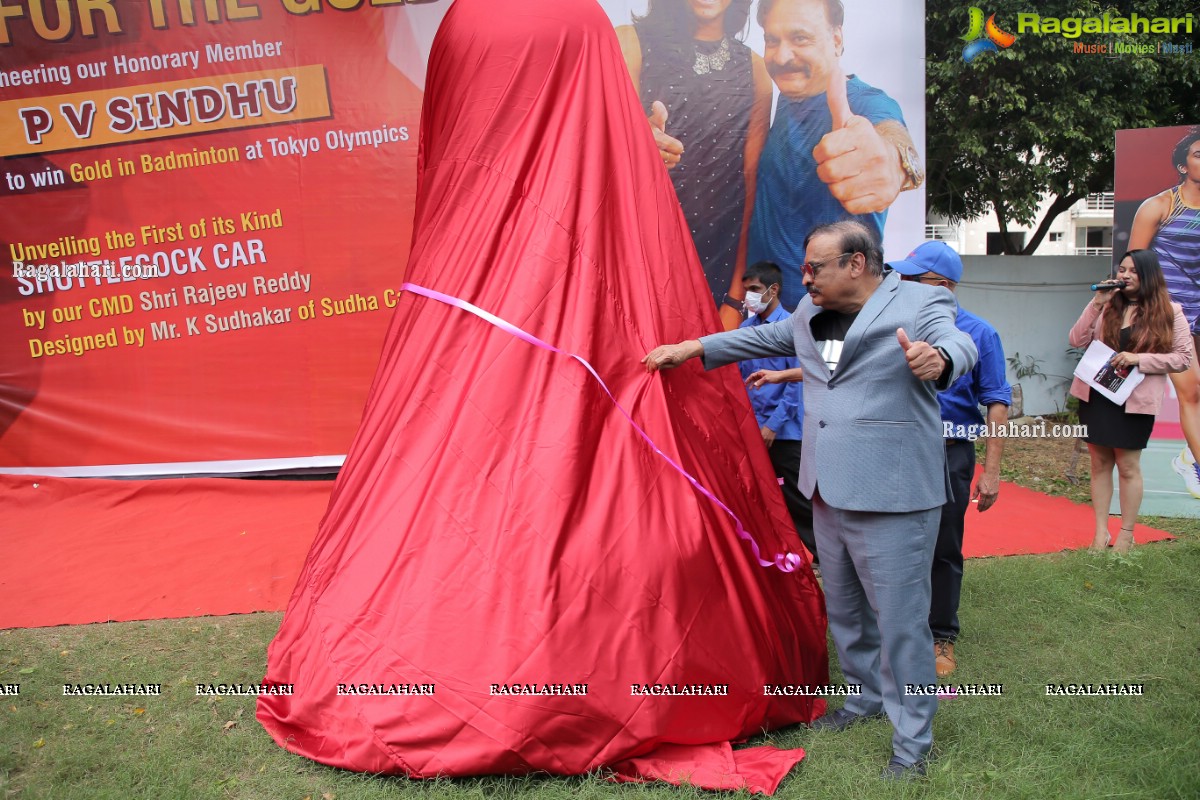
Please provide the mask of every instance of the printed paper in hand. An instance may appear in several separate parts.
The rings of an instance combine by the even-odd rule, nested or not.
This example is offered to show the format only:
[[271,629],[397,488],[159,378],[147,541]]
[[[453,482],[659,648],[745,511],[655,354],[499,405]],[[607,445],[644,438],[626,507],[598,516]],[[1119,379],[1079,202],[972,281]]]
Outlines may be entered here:
[[1123,404],[1134,390],[1144,379],[1144,375],[1135,367],[1114,368],[1109,362],[1116,352],[1099,340],[1093,340],[1074,371],[1074,375],[1117,405]]

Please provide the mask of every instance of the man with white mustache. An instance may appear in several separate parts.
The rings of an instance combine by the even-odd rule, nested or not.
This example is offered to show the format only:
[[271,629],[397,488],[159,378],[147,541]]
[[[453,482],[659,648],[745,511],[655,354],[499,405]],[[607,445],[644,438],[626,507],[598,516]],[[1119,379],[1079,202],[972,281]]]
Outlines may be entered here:
[[804,295],[799,266],[806,261],[803,240],[817,226],[844,219],[855,219],[867,225],[881,241],[887,209],[902,191],[919,187],[925,176],[898,104],[882,91],[842,72],[844,7],[841,0],[759,0],[757,18],[765,33],[764,60],[781,96],[759,165],[756,198],[749,236],[748,263],[768,259],[784,268],[783,306],[791,311]]

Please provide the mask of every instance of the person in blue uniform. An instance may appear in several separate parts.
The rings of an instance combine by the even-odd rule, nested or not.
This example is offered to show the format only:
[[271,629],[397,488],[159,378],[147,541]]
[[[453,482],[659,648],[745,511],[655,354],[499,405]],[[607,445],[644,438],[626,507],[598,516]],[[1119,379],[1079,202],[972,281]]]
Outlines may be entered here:
[[[1005,358],[999,334],[991,324],[958,305],[955,320],[957,329],[971,336],[980,357],[972,369],[938,394],[952,494],[942,508],[931,574],[931,602],[929,622],[934,641],[935,665],[938,678],[949,676],[957,666],[955,646],[960,630],[958,614],[963,576],[963,545],[966,514],[970,504],[976,502],[979,513],[988,510],[998,498],[1004,438],[992,435],[986,437],[985,466],[972,491],[976,460],[974,439],[984,433],[993,433],[1007,423],[1012,394],[1005,372]],[[942,241],[929,241],[916,248],[905,260],[888,264],[905,279],[954,291],[964,272],[960,255]],[[986,423],[978,408],[986,407]]]
[[[818,563],[817,551],[813,529],[812,504],[798,489],[802,445],[803,399],[801,382],[764,380],[766,375],[801,369],[797,358],[789,356],[771,356],[737,362],[739,369],[749,388],[749,397],[787,506],[798,535],[812,554],[814,565]],[[778,265],[770,262],[757,262],[746,269],[743,279],[745,294],[744,305],[750,316],[741,324],[741,328],[756,327],[786,319],[789,315],[780,303],[782,276]]]

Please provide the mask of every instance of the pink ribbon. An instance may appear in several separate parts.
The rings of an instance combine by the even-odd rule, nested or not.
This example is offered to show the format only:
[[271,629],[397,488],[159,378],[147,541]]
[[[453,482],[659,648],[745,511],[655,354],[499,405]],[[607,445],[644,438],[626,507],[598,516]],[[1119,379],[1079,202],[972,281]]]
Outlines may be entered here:
[[588,361],[576,354],[564,351],[540,339],[510,323],[464,300],[410,283],[405,283],[399,289],[467,311],[511,335],[532,345],[576,360],[593,376],[621,414],[641,437],[647,442],[653,451],[661,457],[685,478],[697,491],[721,508],[734,522],[737,535],[750,544],[754,557],[763,568],[773,566],[784,572],[793,572],[801,563],[800,557],[793,553],[777,554],[773,560],[763,560],[759,546],[735,513],[682,467],[661,450],[620,404],[602,379]]

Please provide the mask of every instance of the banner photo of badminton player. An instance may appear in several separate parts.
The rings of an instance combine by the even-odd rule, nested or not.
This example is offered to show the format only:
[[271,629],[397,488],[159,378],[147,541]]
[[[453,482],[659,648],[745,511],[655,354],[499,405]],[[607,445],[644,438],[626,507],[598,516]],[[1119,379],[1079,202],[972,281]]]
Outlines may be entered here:
[[[402,5],[395,0],[157,0],[115,4],[31,2],[9,6],[0,18],[0,380],[0,471],[60,475],[196,474],[339,465],[357,424],[404,273],[410,238],[425,60],[449,0]],[[738,322],[741,271],[748,257],[776,259],[784,268],[792,301],[798,298],[800,254],[789,230],[804,239],[789,199],[817,188],[826,192],[822,215],[847,216],[855,187],[826,187],[817,176],[813,153],[825,134],[862,114],[877,128],[891,123],[897,193],[890,207],[868,214],[884,231],[889,255],[903,254],[921,240],[923,221],[923,4],[910,2],[847,8],[843,20],[822,19],[828,46],[817,72],[839,69],[850,77],[848,98],[830,104],[822,88],[797,86],[795,72],[809,67],[775,47],[763,28],[782,30],[805,1],[774,0],[767,15],[745,0],[695,10],[685,0],[603,0],[662,150],[682,149],[670,168],[716,303],[727,326]],[[670,96],[672,69],[703,93]]]
[[[1200,333],[1200,124],[1116,131],[1115,155],[1113,261],[1115,266],[1127,250],[1150,248],[1157,254],[1171,300],[1180,304],[1195,337]],[[1195,465],[1194,453],[1200,444],[1200,405],[1195,398],[1200,394],[1200,371],[1194,361],[1190,370],[1172,374],[1152,436],[1156,440],[1178,440],[1179,447],[1171,447],[1171,468],[1179,477],[1180,495],[1200,499],[1200,470]],[[1178,515],[1200,516],[1200,506],[1176,508]]]
[[355,429],[404,268],[409,244],[424,56],[445,8],[326,0],[269,0],[210,3],[151,0],[139,3],[11,3],[0,17],[0,331],[0,470],[71,475],[231,471],[273,464],[314,464],[342,453]]

